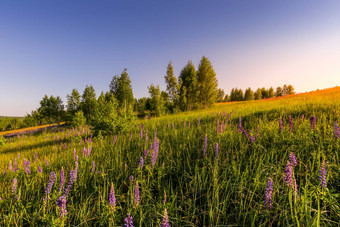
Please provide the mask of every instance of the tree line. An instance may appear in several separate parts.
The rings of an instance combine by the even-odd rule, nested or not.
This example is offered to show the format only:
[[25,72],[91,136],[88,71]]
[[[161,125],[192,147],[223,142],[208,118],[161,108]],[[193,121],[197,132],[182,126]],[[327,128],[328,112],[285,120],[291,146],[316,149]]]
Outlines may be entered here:
[[282,87],[278,86],[274,92],[274,90],[273,86],[268,89],[264,88],[259,88],[254,91],[249,87],[243,93],[243,89],[234,88],[231,90],[230,95],[226,94],[225,93],[223,89],[219,89],[218,91],[218,95],[217,102],[241,101],[244,101],[257,100],[270,98],[283,96],[288,95],[295,94],[294,87],[291,85],[286,85],[286,84]]
[[49,123],[57,123],[64,121],[75,127],[87,124],[93,128],[95,133],[106,134],[111,134],[128,129],[136,115],[140,117],[149,116],[160,116],[169,113],[174,113],[208,107],[217,102],[252,100],[270,98],[276,96],[280,96],[294,93],[294,89],[292,85],[277,88],[275,92],[272,87],[268,89],[260,88],[253,92],[250,87],[243,92],[242,89],[233,88],[229,95],[225,95],[224,90],[218,88],[218,83],[215,72],[211,63],[207,57],[203,56],[197,68],[194,65],[190,59],[177,76],[175,76],[172,61],[168,64],[164,78],[166,86],[166,90],[162,91],[159,86],[152,83],[148,86],[148,90],[149,96],[136,99],[133,95],[131,81],[126,68],[120,75],[115,75],[110,82],[108,91],[102,93],[97,97],[95,90],[92,85],[87,85],[81,95],[77,89],[72,89],[71,93],[67,95],[67,102],[64,106],[62,99],[58,96],[49,96],[45,95],[40,102],[40,107],[24,117],[24,124],[27,126],[34,126]]

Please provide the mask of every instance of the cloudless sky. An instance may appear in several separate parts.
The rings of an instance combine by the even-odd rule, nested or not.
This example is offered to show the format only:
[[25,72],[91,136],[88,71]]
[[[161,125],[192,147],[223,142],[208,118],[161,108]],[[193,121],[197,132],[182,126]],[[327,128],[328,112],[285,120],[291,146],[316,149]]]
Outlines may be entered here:
[[205,1],[183,0],[162,1],[158,0],[89,1],[37,0],[20,1],[14,0],[0,0],[0,116],[22,116],[39,107],[39,102],[45,94],[49,95],[60,96],[66,105],[66,97],[74,87],[82,94],[86,85],[93,85],[98,96],[101,91],[107,91],[112,77],[127,68],[132,82],[134,96],[138,98],[148,96],[148,87],[151,83],[158,84],[165,90],[164,76],[168,64],[171,60],[177,77],[189,59],[197,66],[203,55],[209,58],[216,72],[220,87],[228,93],[234,87],[245,89],[249,86],[254,90],[260,87],[274,87],[292,84],[297,92],[302,92],[340,85],[340,1],[292,0],[248,0],[210,0]]

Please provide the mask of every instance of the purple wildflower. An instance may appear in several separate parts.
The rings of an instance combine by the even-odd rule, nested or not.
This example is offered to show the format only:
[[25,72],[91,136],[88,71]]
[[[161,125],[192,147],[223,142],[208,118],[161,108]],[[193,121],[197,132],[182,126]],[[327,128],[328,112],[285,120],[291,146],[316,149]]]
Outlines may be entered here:
[[265,198],[265,207],[270,208],[272,207],[272,200],[273,184],[273,180],[270,178],[268,178],[266,191]]
[[204,156],[206,156],[207,142],[207,134],[205,134],[204,142],[203,155]]
[[60,181],[59,192],[60,194],[62,190],[63,190],[65,182],[65,176],[63,166],[60,171]]
[[294,154],[292,151],[289,155],[290,162],[293,167],[296,167],[297,166],[297,162],[295,154]]
[[337,120],[334,124],[334,128],[333,133],[335,139],[337,140],[340,134],[340,127],[338,125]]
[[170,227],[169,222],[168,214],[167,213],[167,209],[165,208],[162,221],[161,226],[162,227]]
[[91,172],[94,173],[95,169],[95,161],[92,162],[92,167]]
[[319,174],[319,178],[320,184],[321,186],[326,188],[327,187],[327,183],[326,179],[327,177],[326,166],[326,162],[324,158],[322,164],[320,167]]
[[280,116],[279,123],[279,127],[282,132],[283,130],[283,124],[282,119]]
[[117,139],[117,135],[114,136],[113,145],[116,143]]
[[131,215],[130,214],[129,212],[128,215],[124,220],[125,222],[124,227],[133,227],[133,219]]
[[114,211],[116,206],[116,202],[114,188],[113,182],[112,182],[109,196],[109,200],[110,206],[112,210],[113,211]]
[[68,183],[64,191],[64,195],[63,196],[67,197],[74,182],[76,177],[75,176],[75,172],[76,171],[72,170],[70,172],[70,178]]
[[17,179],[15,178],[13,180],[12,189],[12,193],[15,197],[16,194],[17,184]]
[[133,183],[134,178],[132,174],[129,178],[131,183],[132,181]]
[[313,115],[310,119],[310,125],[311,125],[310,127],[313,131],[315,129],[316,119],[317,118]]
[[45,159],[46,166],[49,166],[49,163],[47,159]]
[[139,168],[143,168],[144,164],[143,156],[141,156],[139,160]]
[[63,196],[59,197],[59,198],[57,202],[57,206],[59,207],[60,211],[60,219],[61,219],[66,216],[67,216],[67,212],[66,207],[67,200],[66,196]]
[[135,198],[134,202],[134,206],[137,207],[139,204],[140,199],[139,186],[138,181],[136,181],[135,193],[134,198]]
[[[142,140],[143,136],[143,129],[141,129],[140,132],[140,140]],[[169,128],[169,123],[168,126]]]
[[250,143],[256,142],[255,141],[255,139],[253,135],[252,130],[250,130],[249,133],[250,134],[249,139]]
[[30,168],[30,162],[28,160],[24,159],[23,165],[25,170],[28,175],[32,174],[31,173]]
[[43,171],[40,165],[37,170],[38,170],[39,173],[42,173]]
[[301,119],[303,122],[304,118],[304,114],[302,114]]
[[293,171],[293,167],[291,163],[288,160],[284,173],[285,171],[285,176],[284,180],[287,186],[292,188],[294,192],[297,192],[297,188],[296,179],[294,177]]
[[18,169],[17,165],[17,161],[15,157],[14,159],[14,165],[13,170],[15,173]]
[[216,131],[218,135],[220,132],[220,130],[219,119],[217,119]]
[[151,160],[152,167],[154,167],[156,163],[159,149],[159,142],[158,142],[156,137],[155,136],[153,143],[153,151],[152,155]]
[[219,152],[219,145],[217,142],[215,145],[215,155],[214,160],[217,160]]
[[242,132],[242,128],[243,130],[242,125],[242,120],[240,115],[239,119],[239,123],[238,126],[239,132]]
[[291,133],[293,130],[293,124],[291,115],[289,115],[289,126]]
[[73,154],[74,159],[76,159],[76,149],[74,147]]
[[20,158],[20,153],[18,153],[18,161]]
[[45,194],[43,198],[43,203],[45,207],[47,203],[48,198],[49,200],[49,195],[56,179],[56,177],[55,172],[51,172],[50,175],[50,180],[45,190]]

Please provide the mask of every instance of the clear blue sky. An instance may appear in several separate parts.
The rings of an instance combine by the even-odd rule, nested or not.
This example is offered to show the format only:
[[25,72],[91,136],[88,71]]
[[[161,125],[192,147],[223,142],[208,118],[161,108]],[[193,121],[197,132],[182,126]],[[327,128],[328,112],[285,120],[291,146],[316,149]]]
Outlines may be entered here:
[[151,83],[158,84],[165,90],[164,77],[167,65],[171,59],[177,76],[189,59],[197,66],[203,54],[210,59],[216,72],[220,87],[228,93],[234,87],[243,88],[274,87],[281,86],[286,83],[295,86],[297,93],[340,85],[340,1],[288,0],[263,1],[249,0],[193,1],[189,0],[169,1],[156,0],[152,1],[94,1],[30,0],[26,1],[0,0],[0,115],[15,116],[22,116],[37,108],[41,99],[45,94],[59,96],[66,102],[66,96],[76,87],[81,94],[87,84],[92,84],[98,94],[102,91],[106,91],[113,76],[122,72],[126,67],[132,82],[134,97],[148,96],[148,87]]

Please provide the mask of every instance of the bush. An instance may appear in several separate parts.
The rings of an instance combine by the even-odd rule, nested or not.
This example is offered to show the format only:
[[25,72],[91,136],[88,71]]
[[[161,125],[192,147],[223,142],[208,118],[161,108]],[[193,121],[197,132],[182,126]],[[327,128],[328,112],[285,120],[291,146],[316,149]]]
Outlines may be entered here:
[[4,146],[5,142],[6,144],[6,139],[4,137],[0,136],[0,147]]
[[84,126],[86,121],[86,119],[82,111],[77,111],[79,112],[76,112],[72,119],[71,125],[76,128],[81,127],[79,126]]

